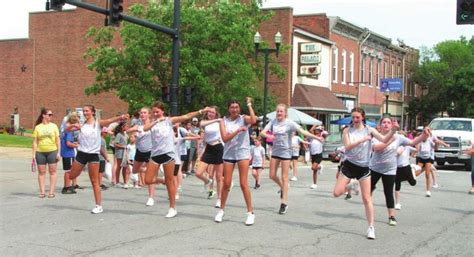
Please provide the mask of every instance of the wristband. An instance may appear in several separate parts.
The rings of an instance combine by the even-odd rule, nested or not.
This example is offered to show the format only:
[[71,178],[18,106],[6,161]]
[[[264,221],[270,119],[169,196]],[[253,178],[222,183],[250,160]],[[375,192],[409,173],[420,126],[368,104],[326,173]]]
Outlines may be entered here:
[[202,110],[199,110],[198,112],[201,116],[202,114]]
[[249,106],[249,107],[253,105],[250,103],[248,103],[247,106]]

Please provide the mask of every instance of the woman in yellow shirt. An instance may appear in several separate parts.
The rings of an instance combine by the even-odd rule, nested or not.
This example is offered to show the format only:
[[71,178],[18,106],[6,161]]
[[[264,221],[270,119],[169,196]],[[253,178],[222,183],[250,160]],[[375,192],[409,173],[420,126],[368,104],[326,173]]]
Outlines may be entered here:
[[40,198],[45,198],[45,187],[46,165],[49,167],[50,181],[50,188],[48,198],[54,198],[55,196],[54,190],[55,190],[56,177],[57,163],[60,157],[60,144],[59,131],[57,125],[51,122],[53,115],[51,110],[43,108],[35,123],[35,128],[33,134],[33,158],[36,162],[38,167],[38,181],[40,189]]

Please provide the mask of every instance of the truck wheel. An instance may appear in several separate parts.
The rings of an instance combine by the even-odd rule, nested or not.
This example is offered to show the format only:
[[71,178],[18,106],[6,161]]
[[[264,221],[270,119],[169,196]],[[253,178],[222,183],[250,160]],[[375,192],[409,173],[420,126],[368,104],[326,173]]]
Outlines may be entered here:
[[441,166],[445,165],[445,161],[436,161],[437,165],[440,166]]

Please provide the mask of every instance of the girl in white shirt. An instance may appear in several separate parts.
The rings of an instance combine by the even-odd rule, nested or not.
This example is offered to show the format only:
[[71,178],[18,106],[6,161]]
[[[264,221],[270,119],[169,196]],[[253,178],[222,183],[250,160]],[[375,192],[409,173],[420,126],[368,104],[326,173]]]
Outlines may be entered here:
[[102,213],[103,209],[101,203],[101,192],[99,176],[99,156],[101,145],[101,127],[106,126],[114,122],[116,122],[128,120],[128,115],[122,115],[112,118],[104,120],[95,120],[95,107],[92,105],[87,105],[83,107],[83,113],[86,120],[84,124],[77,123],[75,124],[70,124],[66,129],[66,131],[76,130],[80,130],[78,140],[79,145],[77,149],[78,151],[70,172],[70,179],[74,179],[79,176],[86,164],[88,164],[89,177],[91,181],[95,198],[96,206],[91,212],[94,214]]

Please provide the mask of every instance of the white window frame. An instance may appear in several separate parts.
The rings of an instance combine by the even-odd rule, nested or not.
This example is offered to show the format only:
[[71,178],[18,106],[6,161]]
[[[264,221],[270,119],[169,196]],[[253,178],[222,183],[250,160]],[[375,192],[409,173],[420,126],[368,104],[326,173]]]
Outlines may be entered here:
[[332,53],[333,61],[333,65],[332,70],[333,74],[332,81],[334,83],[338,83],[338,78],[337,73],[338,75],[338,68],[337,70],[338,64],[338,49],[336,46],[333,50],[333,55]]
[[346,84],[347,80],[346,78],[347,76],[346,71],[347,71],[346,67],[347,63],[346,58],[346,51],[344,48],[342,51],[341,57],[342,57],[341,74],[341,82],[342,84]]
[[373,70],[374,58],[370,58],[369,67],[369,72],[368,70],[369,75],[368,76],[369,80],[368,81],[369,87],[372,87],[373,85]]
[[361,84],[364,86],[365,86],[366,74],[365,75],[366,71],[366,56],[364,55],[362,56],[361,69],[362,70],[361,75],[362,75],[361,82],[365,82]]
[[353,84],[354,80],[354,55],[351,51],[349,59],[350,60],[349,75],[350,82],[349,85],[355,85]]
[[377,59],[376,68],[376,83],[375,83],[377,88],[381,87],[380,86],[380,59]]

